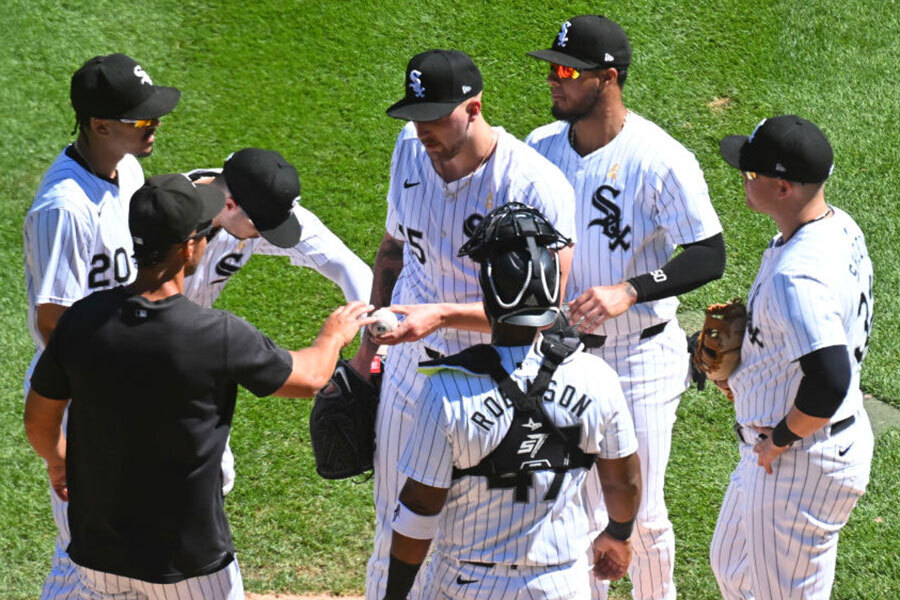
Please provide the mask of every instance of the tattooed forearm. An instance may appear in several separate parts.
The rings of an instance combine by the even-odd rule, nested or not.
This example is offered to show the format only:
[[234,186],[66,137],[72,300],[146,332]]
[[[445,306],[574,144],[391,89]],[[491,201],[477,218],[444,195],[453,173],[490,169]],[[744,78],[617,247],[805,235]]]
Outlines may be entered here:
[[376,256],[374,268],[374,278],[370,303],[377,307],[390,306],[393,289],[403,265],[403,243],[385,233]]

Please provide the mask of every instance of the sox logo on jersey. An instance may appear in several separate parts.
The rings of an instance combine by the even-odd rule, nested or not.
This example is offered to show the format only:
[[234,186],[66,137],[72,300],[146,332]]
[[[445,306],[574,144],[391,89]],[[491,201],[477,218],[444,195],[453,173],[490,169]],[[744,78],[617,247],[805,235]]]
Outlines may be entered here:
[[[655,124],[629,111],[622,129],[602,150],[582,157],[571,147],[568,123],[558,122],[536,129],[525,140],[561,169],[575,188],[580,239],[576,245],[566,298],[569,302],[593,286],[613,285],[639,274],[656,272],[655,277],[665,276],[659,269],[671,258],[676,246],[706,239],[722,231],[711,202],[698,162],[685,148]],[[673,297],[637,304],[616,319],[606,321],[592,333],[608,336],[603,347],[591,351],[605,359],[619,374],[637,432],[643,484],[641,504],[633,537],[634,559],[630,572],[635,598],[673,598],[674,534],[668,518],[663,495],[665,470],[671,446],[671,429],[686,374],[684,335],[674,321],[678,300]],[[606,521],[599,485],[592,476],[585,484],[585,500],[593,526],[601,530]],[[641,331],[669,320],[664,330],[649,340],[641,339]],[[592,584],[593,599],[606,598],[606,587]]]
[[[622,191],[607,185],[601,185],[594,193],[592,197],[592,205],[600,211],[604,216],[590,221],[588,227],[597,226],[601,227],[603,234],[610,238],[609,249],[614,250],[620,246],[625,250],[630,249],[630,243],[624,239],[631,231],[631,227],[627,225],[622,229],[622,214],[620,209],[613,201]],[[613,199],[608,199],[604,195],[605,191],[611,195]]]

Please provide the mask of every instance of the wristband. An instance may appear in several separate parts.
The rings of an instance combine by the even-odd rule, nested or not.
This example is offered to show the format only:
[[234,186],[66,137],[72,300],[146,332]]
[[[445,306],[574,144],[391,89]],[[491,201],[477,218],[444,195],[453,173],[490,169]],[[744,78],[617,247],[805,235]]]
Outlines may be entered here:
[[772,442],[775,446],[780,447],[788,446],[801,439],[802,438],[789,429],[785,417],[776,425],[772,432],[771,437]]
[[416,576],[420,568],[421,564],[412,565],[400,560],[392,554],[390,556],[387,585],[384,600],[406,600],[407,596],[413,585]]
[[620,541],[627,541],[630,537],[632,533],[634,523],[634,519],[626,522],[620,522],[610,519],[608,524],[604,532],[608,534],[611,537]]

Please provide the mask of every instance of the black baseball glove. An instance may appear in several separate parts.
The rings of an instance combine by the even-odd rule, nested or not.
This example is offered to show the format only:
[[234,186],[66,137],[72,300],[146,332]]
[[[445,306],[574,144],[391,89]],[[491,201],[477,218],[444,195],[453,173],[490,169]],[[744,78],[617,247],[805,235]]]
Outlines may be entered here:
[[340,359],[329,384],[316,395],[310,418],[310,432],[317,473],[325,479],[341,479],[356,476],[373,468],[375,421],[379,395],[379,387],[362,378],[344,359]]

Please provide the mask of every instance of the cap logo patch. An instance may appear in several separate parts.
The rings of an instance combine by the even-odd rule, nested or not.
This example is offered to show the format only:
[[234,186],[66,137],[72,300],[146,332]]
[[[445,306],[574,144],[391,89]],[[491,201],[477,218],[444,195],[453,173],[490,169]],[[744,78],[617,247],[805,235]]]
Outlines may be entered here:
[[466,94],[471,91],[472,87],[467,85],[462,85],[461,87],[463,95],[464,94]]
[[781,172],[786,172],[787,169],[780,163],[776,163],[775,168],[776,171]]
[[414,93],[417,98],[425,98],[425,88],[422,84],[420,80],[422,73],[418,70],[412,70],[409,76],[411,83],[409,85],[412,89]]
[[612,62],[615,60],[613,56],[611,54],[607,53],[605,53],[604,60],[606,62]]
[[571,25],[570,21],[566,21],[566,22],[562,24],[561,29],[557,37],[557,43],[559,47],[565,47],[568,41],[568,37],[567,36],[568,30]]
[[140,79],[142,85],[153,85],[152,81],[148,75],[145,72],[139,64],[134,67],[133,73],[136,77]]
[[753,141],[755,136],[758,131],[766,121],[768,119],[764,118],[763,118],[754,129],[752,133],[750,135],[747,142],[752,143]]

